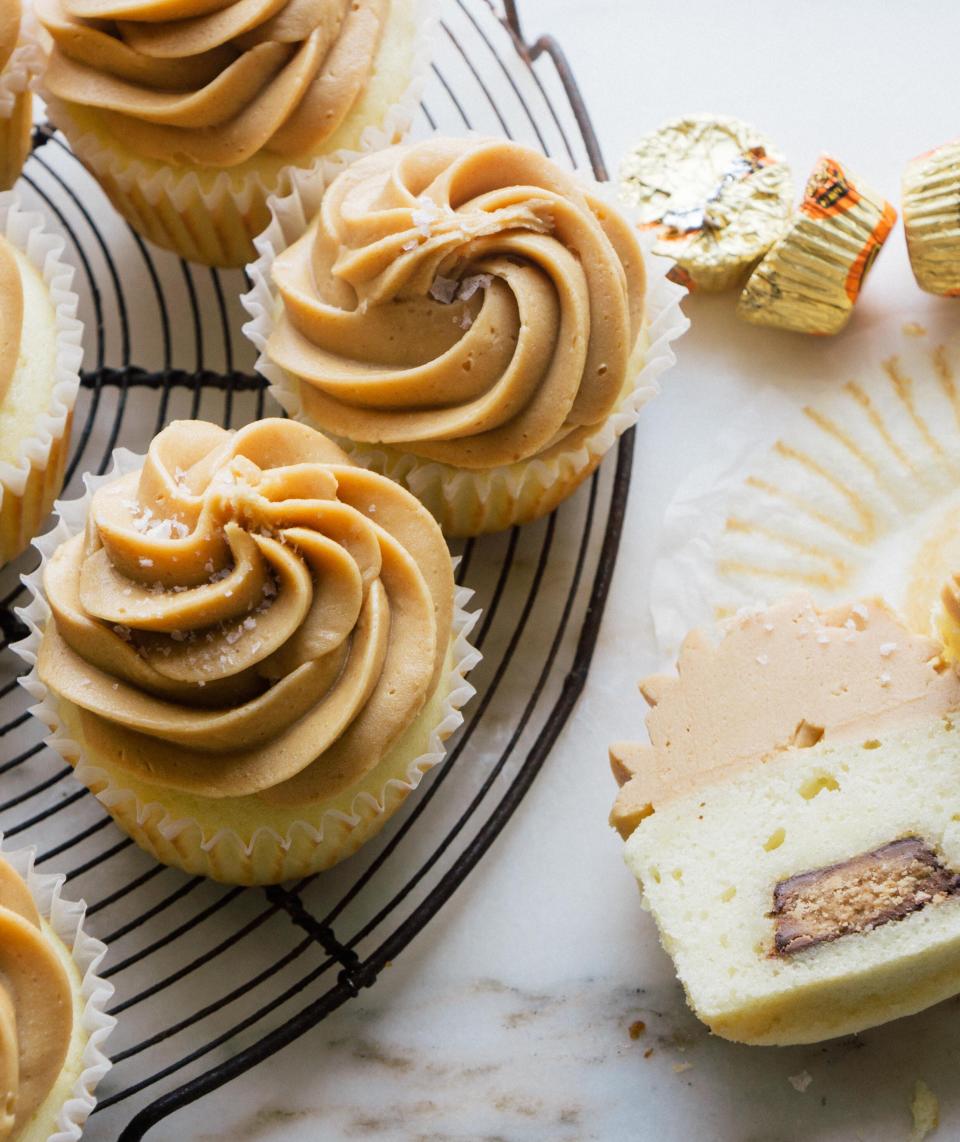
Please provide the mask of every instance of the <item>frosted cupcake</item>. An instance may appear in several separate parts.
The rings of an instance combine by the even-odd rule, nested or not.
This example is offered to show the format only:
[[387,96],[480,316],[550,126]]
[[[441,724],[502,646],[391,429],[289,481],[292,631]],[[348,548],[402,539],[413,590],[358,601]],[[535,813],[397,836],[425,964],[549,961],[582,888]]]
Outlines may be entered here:
[[33,868],[33,850],[0,853],[0,1083],[4,1096],[0,1112],[0,1135],[11,1142],[44,1142],[48,1139],[78,1139],[85,1121],[96,1102],[93,1092],[110,1065],[101,1049],[116,1021],[102,1010],[114,989],[94,974],[107,949],[83,931],[84,905],[67,902],[59,896],[63,878],[39,873]]
[[29,12],[25,11],[20,0],[0,0],[0,191],[9,190],[17,180],[29,151],[33,108],[30,82],[40,69],[42,56]]
[[665,321],[648,337],[647,273],[634,228],[589,186],[530,148],[503,140],[436,138],[363,157],[324,188],[316,178],[300,180],[290,198],[275,204],[275,221],[258,243],[262,256],[251,270],[255,290],[244,299],[255,320],[245,328],[261,352],[259,366],[288,412],[334,435],[351,454],[404,483],[427,505],[450,536],[495,531],[548,513],[586,479],[653,392],[652,374],[673,360],[664,344],[684,327],[675,306],[679,288],[659,304]]
[[436,523],[411,495],[385,478],[357,467],[324,436],[291,421],[265,420],[233,433],[204,422],[175,422],[155,438],[145,459],[119,454],[116,472],[91,484],[92,496],[61,507],[61,526],[37,544],[47,558],[32,583],[42,594],[27,611],[36,633],[25,649],[36,661],[35,685],[42,718],[54,727],[54,742],[127,833],[161,861],[232,883],[270,883],[318,871],[349,855],[380,828],[432,764],[443,756],[442,742],[462,720],[457,710],[473,691],[462,679],[477,657],[464,640],[471,622],[458,605],[449,553]]
[[82,327],[76,319],[77,299],[71,288],[73,270],[59,260],[64,241],[44,232],[42,215],[22,211],[11,195],[0,195],[0,566],[18,555],[38,531],[61,487],[68,450],[72,412],[79,386]]
[[119,211],[148,239],[191,260],[222,266],[243,265],[252,255],[252,237],[267,225],[266,195],[285,188],[286,166],[308,167],[322,157],[387,145],[403,136],[413,118],[427,56],[424,29],[432,24],[426,0],[235,0],[225,3],[197,0],[134,2],[128,0],[39,0],[38,15],[54,42],[42,83],[51,118],[67,135],[75,152],[99,180]]

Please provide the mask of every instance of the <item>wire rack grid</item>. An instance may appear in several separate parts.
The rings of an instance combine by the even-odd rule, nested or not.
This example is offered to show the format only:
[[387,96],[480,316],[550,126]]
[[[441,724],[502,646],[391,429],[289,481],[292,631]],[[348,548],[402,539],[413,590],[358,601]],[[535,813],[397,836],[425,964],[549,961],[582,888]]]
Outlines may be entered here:
[[[115,1065],[102,1085],[86,1137],[134,1142],[178,1109],[221,1086],[270,1056],[369,986],[449,899],[497,837],[545,762],[584,686],[620,538],[631,464],[632,433],[596,475],[552,516],[521,529],[456,545],[459,582],[472,588],[483,615],[474,637],[485,658],[471,678],[479,690],[445,759],[378,838],[336,869],[295,884],[265,889],[230,888],[158,865],[124,836],[56,754],[46,748],[17,679],[23,665],[7,647],[22,634],[14,609],[25,601],[18,575],[34,566],[32,552],[0,574],[0,831],[19,844],[37,844],[41,869],[67,872],[68,894],[88,900],[87,928],[110,945],[104,972],[117,987],[112,1010],[120,1020],[108,1046]],[[241,335],[243,274],[194,266],[146,245],[111,209],[103,193],[55,132],[40,124],[18,191],[26,206],[39,207],[68,238],[67,255],[77,268],[87,367],[77,409],[65,496],[80,494],[82,472],[104,472],[117,445],[143,452],[153,434],[175,417],[202,417],[233,427],[278,411],[252,367],[253,351]],[[477,131],[517,138],[569,164],[606,176],[586,111],[559,44],[548,35],[526,46],[513,0],[500,13],[486,0],[443,0],[440,42],[415,133]]]

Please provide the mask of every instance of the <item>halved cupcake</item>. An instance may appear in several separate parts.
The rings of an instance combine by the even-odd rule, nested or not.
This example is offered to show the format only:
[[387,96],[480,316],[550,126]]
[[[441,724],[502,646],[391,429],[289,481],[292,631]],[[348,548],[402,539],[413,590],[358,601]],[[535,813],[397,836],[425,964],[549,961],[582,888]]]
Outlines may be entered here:
[[233,433],[204,422],[176,421],[155,438],[145,459],[118,454],[118,468],[80,501],[60,504],[61,524],[37,543],[46,560],[31,582],[38,596],[26,613],[35,633],[25,649],[37,670],[27,683],[42,700],[38,715],[54,728],[54,743],[128,834],[159,860],[231,883],[271,883],[317,871],[340,861],[376,833],[443,752],[443,742],[462,720],[458,709],[473,693],[463,676],[479,658],[465,640],[473,621],[461,608],[469,593],[455,589],[450,556],[436,523],[409,493],[382,476],[362,470],[321,434],[287,420],[264,420]]
[[912,633],[876,598],[821,613],[806,596],[732,619],[717,646],[696,632],[688,638],[678,660],[678,675],[648,678],[640,688],[653,708],[647,720],[650,744],[618,743],[610,749],[615,774],[622,786],[610,819],[626,841],[625,854],[695,1013],[719,1036],[751,1044],[807,1043],[854,1032],[921,1009],[960,991],[960,682],[935,641]]

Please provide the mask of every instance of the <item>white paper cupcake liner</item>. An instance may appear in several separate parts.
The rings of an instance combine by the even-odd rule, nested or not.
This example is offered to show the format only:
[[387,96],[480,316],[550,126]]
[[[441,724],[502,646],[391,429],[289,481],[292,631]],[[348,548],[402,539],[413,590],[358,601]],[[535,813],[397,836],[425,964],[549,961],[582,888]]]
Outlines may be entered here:
[[[258,228],[250,229],[257,211],[272,193],[287,193],[291,172],[318,168],[340,169],[362,154],[381,149],[405,137],[417,113],[432,59],[439,24],[435,0],[415,0],[413,20],[417,28],[408,85],[399,99],[388,108],[382,123],[365,126],[356,149],[342,149],[320,157],[303,167],[284,165],[271,177],[255,169],[207,171],[202,178],[194,168],[186,170],[115,151],[104,138],[80,126],[69,104],[43,89],[42,79],[38,88],[45,101],[48,117],[66,136],[74,153],[104,186],[116,206],[136,228],[153,241],[189,257],[197,256],[184,245],[203,246],[210,236],[198,232],[197,227],[213,228],[214,220],[220,223],[219,245],[229,251],[246,244],[247,252]],[[243,264],[235,259],[215,264]],[[192,219],[192,225],[184,226],[184,217]]]
[[20,500],[28,491],[28,483],[36,484],[35,501],[25,505],[19,545],[24,547],[50,508],[57,493],[67,450],[70,423],[79,388],[82,357],[82,324],[77,318],[78,297],[72,288],[74,269],[61,259],[65,244],[63,237],[45,232],[45,219],[40,213],[24,211],[13,193],[0,194],[0,230],[11,244],[25,254],[42,276],[54,306],[57,343],[56,376],[48,409],[38,417],[31,432],[22,439],[16,461],[12,463],[0,461],[0,562],[15,555],[17,551],[3,551],[9,540],[5,534],[4,501],[9,497]]
[[[445,758],[445,741],[464,722],[461,709],[476,692],[465,676],[483,657],[467,640],[481,612],[465,610],[473,590],[456,588],[452,638],[452,664],[440,685],[446,692],[426,750],[410,761],[402,778],[390,777],[376,795],[362,790],[354,796],[348,812],[326,809],[318,824],[296,820],[282,836],[270,826],[257,827],[248,841],[227,826],[208,836],[196,819],[173,817],[161,803],[142,799],[85,756],[83,746],[68,735],[55,698],[37,676],[36,661],[43,629],[51,614],[41,586],[45,563],[61,544],[84,528],[92,496],[101,485],[142,467],[145,458],[126,449],[115,450],[111,470],[103,476],[85,475],[86,494],[77,499],[56,503],[57,525],[33,542],[42,559],[38,568],[22,580],[32,595],[29,604],[16,612],[30,628],[28,637],[13,647],[32,669],[19,680],[38,703],[30,709],[49,729],[48,744],[75,768],[76,777],[91,790],[136,841],[166,863],[180,864],[186,852],[196,859],[190,870],[219,878],[216,872],[244,860],[256,862],[262,852],[278,852],[276,881],[302,875],[303,854],[312,852],[317,862],[311,871],[325,868],[359,848],[418,785],[425,773]],[[291,862],[289,874],[283,861],[288,854]],[[324,861],[327,853],[336,854],[336,860]]]
[[35,868],[35,847],[13,850],[6,849],[0,833],[0,854],[25,881],[41,915],[71,956],[81,979],[81,995],[84,1004],[81,1025],[86,1041],[82,1056],[82,1069],[67,1100],[57,1114],[55,1131],[48,1136],[48,1142],[74,1142],[81,1137],[84,1123],[96,1104],[95,1089],[112,1065],[103,1051],[103,1045],[116,1024],[116,1019],[105,1011],[106,1004],[114,993],[113,985],[95,974],[107,951],[105,944],[83,931],[86,903],[64,900],[60,893],[66,877],[42,873]]
[[[518,506],[521,522],[554,507],[552,489],[559,486],[569,491],[592,471],[621,435],[634,425],[644,404],[659,392],[659,378],[676,360],[672,344],[690,325],[679,305],[688,290],[666,278],[674,262],[653,253],[654,238],[640,234],[647,280],[646,313],[642,362],[612,414],[577,446],[545,460],[536,458],[479,472],[465,470],[403,452],[401,448],[365,444],[330,434],[362,466],[386,475],[407,487],[426,505],[449,535],[471,534],[492,529],[485,526],[487,515],[505,503]],[[272,394],[291,417],[311,423],[303,410],[298,379],[273,363],[265,353],[281,302],[272,284],[272,264],[279,254],[304,234],[318,210],[326,187],[339,171],[331,167],[293,175],[290,194],[270,198],[271,222],[255,242],[260,257],[247,270],[252,288],[240,299],[252,318],[242,328],[259,352],[256,368],[270,383]],[[587,190],[630,218],[632,210],[618,201],[612,183],[601,184],[582,172],[574,172]],[[457,524],[467,516],[477,525],[465,530]]]
[[921,633],[931,633],[930,608],[948,574],[960,570],[960,340],[943,342],[903,335],[883,355],[874,346],[856,380],[838,383],[803,407],[781,392],[762,391],[720,439],[712,463],[695,471],[681,487],[667,511],[651,589],[651,605],[659,650],[671,660],[688,629],[714,623],[744,607],[767,604],[796,590],[809,590],[820,605],[880,593]]

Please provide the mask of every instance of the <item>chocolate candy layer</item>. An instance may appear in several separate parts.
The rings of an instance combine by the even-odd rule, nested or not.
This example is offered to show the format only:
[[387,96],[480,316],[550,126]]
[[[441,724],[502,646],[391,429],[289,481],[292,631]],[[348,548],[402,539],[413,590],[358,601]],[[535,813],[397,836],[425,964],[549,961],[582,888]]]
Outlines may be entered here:
[[904,917],[929,905],[942,903],[960,889],[960,876],[944,866],[934,850],[919,837],[907,837],[827,867],[798,874],[778,883],[774,889],[775,953],[785,955],[851,934],[864,932]]

